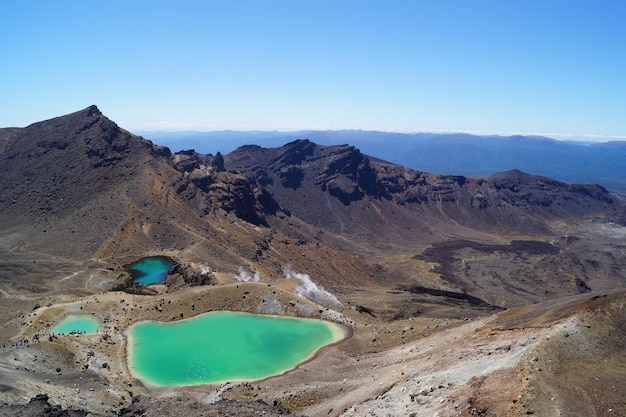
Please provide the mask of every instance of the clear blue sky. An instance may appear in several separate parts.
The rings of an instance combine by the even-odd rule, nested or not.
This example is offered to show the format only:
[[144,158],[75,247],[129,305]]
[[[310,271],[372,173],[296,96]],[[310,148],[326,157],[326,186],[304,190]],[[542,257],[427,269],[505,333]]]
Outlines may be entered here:
[[461,131],[499,133],[586,134],[626,139],[626,1],[527,0],[403,1],[294,0],[286,1],[135,0],[69,1],[3,1],[0,31],[0,126],[22,126],[96,104],[109,117],[130,131],[163,130],[221,130],[372,129],[392,131]]

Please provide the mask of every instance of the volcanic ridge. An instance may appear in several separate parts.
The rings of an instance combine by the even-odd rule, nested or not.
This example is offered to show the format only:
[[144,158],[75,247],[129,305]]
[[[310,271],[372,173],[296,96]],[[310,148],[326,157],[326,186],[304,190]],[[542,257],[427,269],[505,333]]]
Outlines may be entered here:
[[[481,177],[438,175],[385,162],[348,145],[321,146],[303,138],[272,149],[247,144],[227,154],[204,155],[191,150],[175,152],[123,130],[92,105],[84,110],[21,128],[0,128],[0,312],[5,324],[0,329],[0,415],[189,416],[235,415],[380,416],[394,415],[485,416],[609,416],[626,415],[626,214],[624,202],[599,185],[566,183],[514,170]],[[315,358],[282,375],[260,381],[186,387],[153,388],[132,377],[127,365],[125,329],[140,320],[176,321],[217,309],[316,318],[338,322],[351,328],[351,338],[320,351]],[[163,284],[145,286],[135,283],[125,266],[147,256],[169,256],[175,263]],[[79,313],[97,316],[105,328],[96,335],[51,336],[48,331],[62,316]]]

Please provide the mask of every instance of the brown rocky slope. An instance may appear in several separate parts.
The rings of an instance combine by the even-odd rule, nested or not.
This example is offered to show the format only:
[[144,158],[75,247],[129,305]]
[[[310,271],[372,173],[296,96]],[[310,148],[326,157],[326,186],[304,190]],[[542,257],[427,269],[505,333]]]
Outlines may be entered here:
[[[390,401],[377,400],[395,397],[394,385],[412,395],[405,398],[420,416],[435,404],[415,387],[417,372],[433,380],[449,366],[435,358],[499,353],[508,358],[490,374],[470,365],[455,385],[439,413],[466,415],[520,415],[530,410],[514,404],[556,404],[552,398],[562,398],[557,409],[563,411],[570,392],[586,393],[597,413],[602,408],[580,373],[567,371],[567,363],[590,363],[615,387],[622,378],[620,368],[601,367],[597,359],[618,360],[607,344],[622,336],[622,292],[611,292],[626,282],[624,250],[623,203],[600,186],[568,184],[513,171],[482,178],[435,175],[398,166],[363,155],[352,146],[320,146],[303,139],[278,148],[242,147],[227,155],[201,155],[191,151],[175,153],[122,130],[92,105],[84,110],[23,128],[0,128],[0,311],[6,324],[0,331],[6,354],[0,362],[0,402],[20,403],[46,391],[52,403],[105,415],[115,408],[137,413],[140,406],[165,416],[163,397],[195,398],[184,403],[198,410],[214,387],[154,392],[135,380],[130,390],[125,381],[123,329],[134,321],[149,318],[171,320],[223,308],[268,313],[322,317],[351,323],[354,337],[286,375],[269,379],[253,390],[243,384],[219,388],[220,397],[248,404],[262,398],[266,412],[292,412],[316,415],[393,414]],[[54,341],[23,349],[23,340],[41,332],[58,317],[79,308],[104,317],[111,326],[111,338],[99,344],[87,339],[67,348]],[[130,285],[123,265],[147,255],[171,255],[178,264],[163,285],[147,289]],[[545,350],[546,357],[560,363],[559,371],[538,379],[512,379],[502,398],[496,395],[499,372],[532,372],[530,346]],[[579,355],[553,337],[566,326],[584,319],[600,333],[581,332],[599,342]],[[575,306],[554,320],[543,323],[543,315],[530,315],[522,333],[492,330],[497,317],[525,317],[525,305],[546,302],[526,308],[551,311],[564,304]],[[96,353],[86,361],[110,364],[101,371],[83,370],[83,347]],[[95,394],[70,395],[72,387],[88,376]],[[598,314],[586,313],[589,303],[608,299]],[[111,289],[146,293],[135,298],[135,309],[127,304],[128,295]],[[621,408],[614,396],[605,395],[615,411]],[[550,384],[555,394],[548,398],[541,384]],[[63,362],[63,376],[54,372],[56,360]],[[461,404],[465,389],[475,391]],[[132,409],[131,396],[143,394]],[[545,336],[553,343],[535,343]],[[96,394],[105,386],[108,394]]]

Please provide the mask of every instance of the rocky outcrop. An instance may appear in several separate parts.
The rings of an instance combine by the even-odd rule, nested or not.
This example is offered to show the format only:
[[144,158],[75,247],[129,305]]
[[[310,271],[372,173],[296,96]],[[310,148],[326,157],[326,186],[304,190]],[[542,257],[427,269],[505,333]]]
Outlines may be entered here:
[[91,106],[81,111],[34,124],[14,132],[0,157],[0,204],[21,209],[22,207],[35,208],[55,212],[65,211],[94,197],[94,190],[99,192],[112,188],[125,181],[143,165],[166,160],[171,156],[169,150],[155,145],[120,128],[100,112],[96,106]]
[[186,398],[174,397],[170,398],[156,399],[145,396],[135,396],[132,400],[132,404],[126,407],[121,408],[118,412],[118,417],[136,417],[151,416],[174,417],[180,416],[182,411],[184,416],[189,417],[211,417],[226,416],[255,417],[261,415],[269,417],[275,417],[289,415],[296,417],[291,411],[283,407],[278,404],[270,405],[260,400],[245,402],[241,401],[221,400],[212,404],[206,404],[200,403],[190,398]]
[[[225,157],[226,167],[243,175],[251,182],[268,190],[283,207],[299,217],[320,226],[333,219],[346,230],[367,227],[374,229],[380,227],[370,219],[382,216],[388,221],[408,221],[395,219],[398,206],[407,208],[414,216],[417,225],[430,217],[461,223],[465,226],[480,229],[519,229],[528,232],[546,231],[545,221],[594,213],[619,211],[623,204],[600,185],[575,185],[526,174],[516,170],[481,178],[430,174],[377,160],[366,156],[353,146],[318,146],[303,138],[279,148],[241,147]],[[363,213],[364,207],[375,203],[378,209],[377,215]],[[307,204],[305,213],[302,207],[305,197]],[[311,205],[316,207],[316,214],[312,214]]]
[[90,414],[83,410],[64,410],[61,406],[49,404],[49,396],[45,394],[39,394],[31,399],[27,404],[23,405],[0,404],[0,416],[44,417],[85,417]]
[[274,214],[281,209],[279,205],[266,190],[248,181],[246,177],[232,172],[227,172],[224,166],[224,159],[220,153],[216,157],[200,155],[192,151],[184,151],[174,155],[174,167],[182,173],[175,183],[176,192],[198,208],[200,215],[204,216],[219,210],[228,213],[232,213],[239,218],[256,225],[267,224],[265,216]]

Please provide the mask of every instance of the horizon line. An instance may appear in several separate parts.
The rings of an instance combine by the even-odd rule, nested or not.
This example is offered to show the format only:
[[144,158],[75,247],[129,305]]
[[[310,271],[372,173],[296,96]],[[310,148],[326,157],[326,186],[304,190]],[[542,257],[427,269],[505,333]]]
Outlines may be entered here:
[[264,129],[236,129],[232,128],[212,129],[151,129],[126,129],[132,132],[143,133],[165,133],[169,134],[184,133],[204,133],[227,132],[258,133],[293,133],[306,131],[315,132],[376,132],[402,135],[421,134],[462,134],[485,137],[486,136],[509,137],[515,136],[536,137],[541,137],[561,141],[566,141],[600,143],[619,141],[626,141],[626,135],[607,135],[588,133],[555,133],[504,131],[474,130],[427,129],[421,130],[395,130],[375,129],[353,128],[310,128],[288,129],[274,129],[270,128]]

